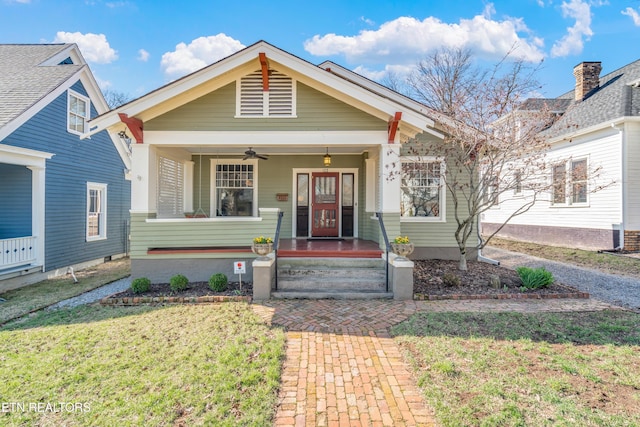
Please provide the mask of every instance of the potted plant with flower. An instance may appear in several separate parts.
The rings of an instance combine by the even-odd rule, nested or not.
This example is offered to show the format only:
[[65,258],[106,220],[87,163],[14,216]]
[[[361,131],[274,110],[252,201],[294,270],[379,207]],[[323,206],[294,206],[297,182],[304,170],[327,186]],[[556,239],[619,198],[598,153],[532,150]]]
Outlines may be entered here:
[[268,254],[273,251],[273,238],[269,237],[260,236],[253,239],[252,251],[259,256],[264,257]]
[[394,253],[400,257],[406,257],[411,254],[414,250],[414,244],[410,242],[409,236],[397,236],[391,244],[391,248],[393,253]]

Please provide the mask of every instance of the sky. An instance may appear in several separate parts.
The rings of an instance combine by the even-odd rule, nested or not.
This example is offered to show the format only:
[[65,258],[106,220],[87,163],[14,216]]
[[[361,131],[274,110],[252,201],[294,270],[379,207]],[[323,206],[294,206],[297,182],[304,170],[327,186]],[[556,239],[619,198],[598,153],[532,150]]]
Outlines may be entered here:
[[537,96],[556,97],[573,89],[575,82],[572,72],[575,65],[583,61],[601,61],[604,75],[640,58],[640,0],[444,0],[382,1],[370,0],[279,1],[111,0],[0,0],[0,43],[77,43],[101,88],[136,98],[257,42],[262,40],[314,64],[330,60],[376,81],[381,81],[390,70],[397,76],[404,76],[438,47],[468,48],[483,65],[497,63],[507,52],[533,65],[542,64],[537,77],[542,86]]

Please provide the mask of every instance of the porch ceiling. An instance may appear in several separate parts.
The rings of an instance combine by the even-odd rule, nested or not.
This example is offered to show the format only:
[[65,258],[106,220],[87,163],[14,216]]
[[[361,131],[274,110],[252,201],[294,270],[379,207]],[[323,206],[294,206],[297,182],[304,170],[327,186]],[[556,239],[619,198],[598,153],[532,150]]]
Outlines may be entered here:
[[[334,146],[328,145],[280,146],[252,145],[249,143],[246,145],[235,145],[231,146],[227,145],[215,146],[175,146],[196,155],[234,155],[241,156],[250,147],[259,154],[274,155],[325,155],[328,147],[329,154],[334,155],[359,155],[367,151],[377,150],[379,146],[373,146],[368,147],[358,146]],[[166,145],[161,148],[170,148]]]

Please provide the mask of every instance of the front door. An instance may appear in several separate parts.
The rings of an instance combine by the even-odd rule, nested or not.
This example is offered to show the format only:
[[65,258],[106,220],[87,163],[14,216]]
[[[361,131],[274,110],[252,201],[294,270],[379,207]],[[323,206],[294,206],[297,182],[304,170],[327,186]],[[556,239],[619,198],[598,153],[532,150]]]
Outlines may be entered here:
[[312,218],[311,222],[312,228],[312,237],[339,237],[339,173],[335,172],[318,172],[312,174]]

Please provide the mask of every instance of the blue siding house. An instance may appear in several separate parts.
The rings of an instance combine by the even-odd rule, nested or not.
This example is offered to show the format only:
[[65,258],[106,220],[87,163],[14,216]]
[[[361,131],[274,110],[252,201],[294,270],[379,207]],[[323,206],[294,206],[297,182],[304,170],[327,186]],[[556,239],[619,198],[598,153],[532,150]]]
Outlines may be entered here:
[[80,137],[89,130],[87,124],[90,119],[109,110],[108,106],[76,44],[50,44],[45,45],[0,45],[0,291],[22,286],[44,278],[67,273],[69,267],[85,266],[127,254],[130,198],[130,182],[127,176],[130,166],[130,151],[125,140],[104,130],[86,139]]

